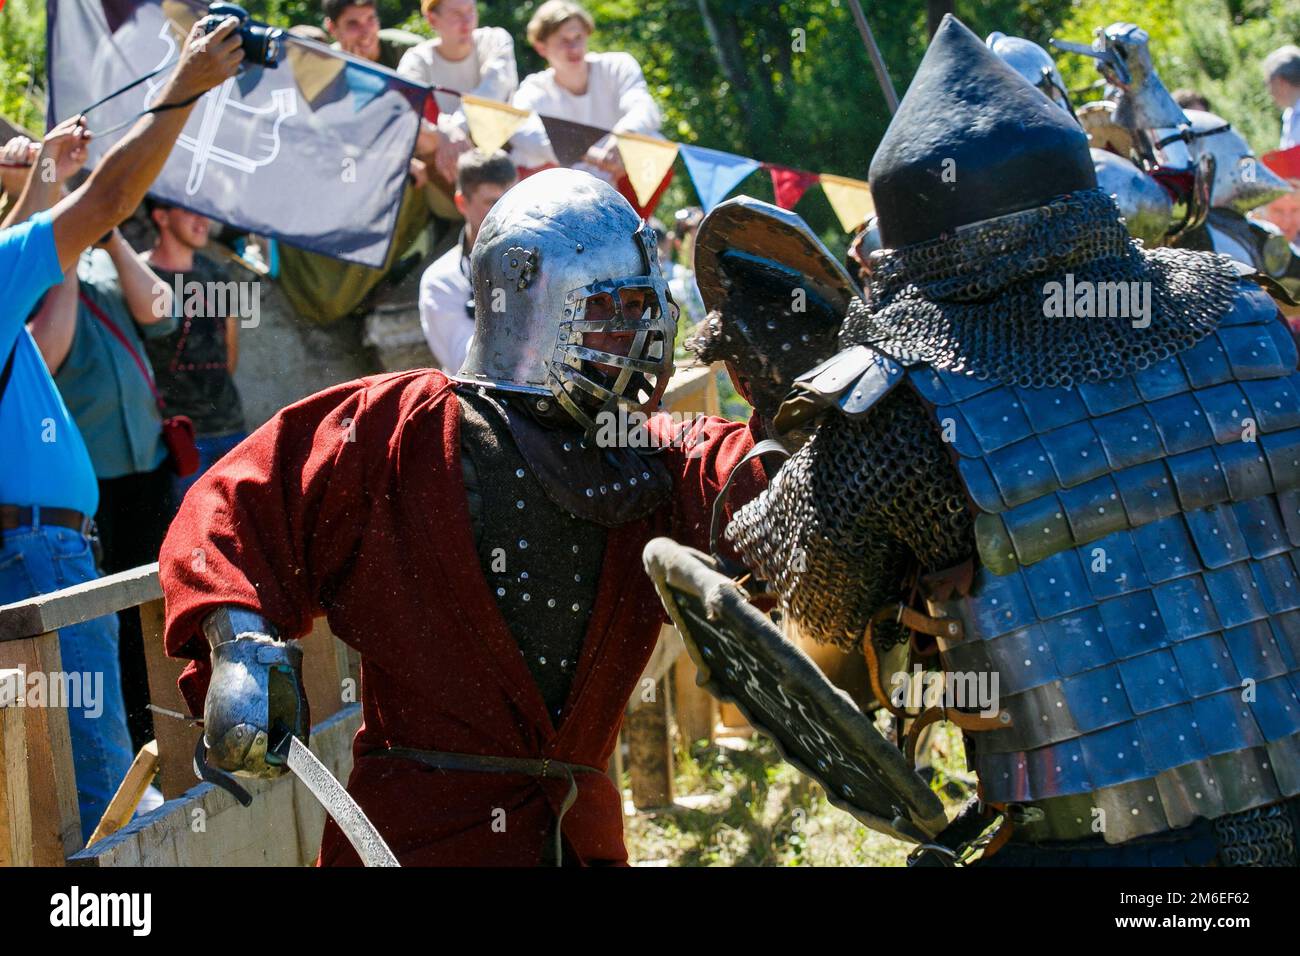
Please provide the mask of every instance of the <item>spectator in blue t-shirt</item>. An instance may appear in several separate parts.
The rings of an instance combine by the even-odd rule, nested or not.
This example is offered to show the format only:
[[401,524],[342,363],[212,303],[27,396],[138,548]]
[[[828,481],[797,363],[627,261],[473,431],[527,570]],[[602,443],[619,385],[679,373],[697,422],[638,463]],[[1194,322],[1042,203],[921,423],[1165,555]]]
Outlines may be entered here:
[[[101,569],[108,575],[155,562],[175,509],[173,485],[175,474],[162,433],[162,415],[144,341],[168,335],[177,327],[171,290],[130,246],[116,229],[93,249],[83,254],[77,269],[68,269],[63,284],[50,292],[28,327],[87,446],[98,482],[99,506],[94,519],[102,545]],[[118,615],[122,685],[133,748],[137,750],[154,737],[143,639],[138,611],[131,607]]]
[[[81,116],[57,125],[34,152],[27,182],[0,229],[0,414],[0,605],[85,582],[98,576],[92,552],[91,517],[98,507],[98,491],[92,459],[25,323],[48,289],[59,286],[82,252],[115,227],[136,208],[161,169],[200,96],[234,75],[243,56],[235,18],[228,18],[215,32],[205,35],[196,23],[154,107],[103,157],[84,185],[60,199],[64,181],[84,164],[90,135]],[[115,616],[60,629],[59,643],[64,671],[88,674],[97,702],[67,708],[83,837],[89,837],[133,759],[121,698]]]

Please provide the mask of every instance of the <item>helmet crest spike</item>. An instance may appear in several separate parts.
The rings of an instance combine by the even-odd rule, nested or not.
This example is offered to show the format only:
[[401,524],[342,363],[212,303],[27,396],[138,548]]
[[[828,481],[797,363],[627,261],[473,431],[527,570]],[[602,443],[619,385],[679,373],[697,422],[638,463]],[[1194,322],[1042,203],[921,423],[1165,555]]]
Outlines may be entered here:
[[1097,186],[1085,133],[1070,116],[1027,83],[955,17],[946,14],[872,160],[869,175],[884,246],[896,248],[936,238],[961,226],[1044,205],[1055,197]]

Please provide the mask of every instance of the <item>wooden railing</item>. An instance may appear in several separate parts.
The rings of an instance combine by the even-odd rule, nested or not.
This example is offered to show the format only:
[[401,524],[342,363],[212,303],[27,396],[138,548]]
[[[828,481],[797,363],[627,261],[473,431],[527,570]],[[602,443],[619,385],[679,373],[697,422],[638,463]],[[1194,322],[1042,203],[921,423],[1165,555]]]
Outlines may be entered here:
[[[165,656],[162,639],[163,605],[156,563],[0,608],[0,865],[61,865],[66,862],[112,865],[170,862],[228,864],[263,862],[299,865],[314,858],[324,817],[312,798],[289,778],[253,784],[258,798],[247,812],[223,792],[196,780],[191,761],[200,730],[191,720],[176,683],[185,662]],[[151,698],[158,755],[157,784],[170,803],[163,808],[109,836],[83,852],[66,708],[55,706],[28,706],[23,696],[27,675],[61,675],[58,635],[60,628],[137,606],[141,617]],[[303,644],[305,685],[317,723],[311,748],[345,778],[351,764],[350,739],[360,722],[355,654],[328,632],[323,617]],[[259,850],[248,857],[237,834],[245,834]],[[204,837],[229,828],[223,840]]]
[[[248,782],[255,801],[246,809],[218,787],[197,782],[191,763],[200,728],[191,720],[176,683],[185,662],[165,656],[162,636],[164,610],[157,563],[0,607],[0,866],[265,865],[307,865],[315,858],[325,818],[323,809],[295,777]],[[26,705],[26,676],[62,674],[58,635],[64,627],[136,607],[141,619],[158,754],[157,783],[168,803],[83,849],[66,708]],[[673,802],[672,730],[685,742],[712,738],[720,715],[715,700],[695,685],[695,669],[674,630],[667,626],[629,706],[623,732],[632,803],[640,809]],[[330,633],[322,617],[302,644],[304,681],[314,720],[310,747],[339,778],[346,780],[352,764],[351,741],[360,723],[359,656]],[[665,403],[672,410],[717,414],[718,400],[713,369],[699,368],[678,373]],[[610,772],[621,779],[623,746],[618,746]]]

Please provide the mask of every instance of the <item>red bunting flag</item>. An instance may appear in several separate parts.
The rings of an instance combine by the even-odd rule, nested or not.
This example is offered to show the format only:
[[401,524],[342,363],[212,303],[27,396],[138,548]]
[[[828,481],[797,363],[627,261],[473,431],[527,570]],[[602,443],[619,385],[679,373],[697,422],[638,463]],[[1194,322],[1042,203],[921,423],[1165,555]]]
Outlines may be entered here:
[[1266,153],[1260,158],[1265,166],[1278,175],[1285,179],[1296,180],[1300,179],[1300,146],[1296,146],[1283,150],[1278,150]]
[[782,208],[792,210],[809,188],[819,182],[819,174],[773,164],[764,164],[770,173],[774,188],[776,204]]

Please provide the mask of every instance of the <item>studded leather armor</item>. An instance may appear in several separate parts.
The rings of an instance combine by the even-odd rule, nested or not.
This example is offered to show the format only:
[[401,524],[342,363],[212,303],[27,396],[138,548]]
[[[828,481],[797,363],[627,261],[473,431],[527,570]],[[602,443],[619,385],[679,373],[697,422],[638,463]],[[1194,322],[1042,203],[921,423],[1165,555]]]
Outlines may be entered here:
[[[465,475],[472,525],[481,568],[496,603],[541,692],[553,721],[558,725],[576,670],[595,596],[605,547],[606,529],[568,513],[552,502],[516,445],[510,431],[489,400],[468,389],[459,390],[462,419],[462,467]],[[562,437],[576,446],[582,434],[569,431]]]

